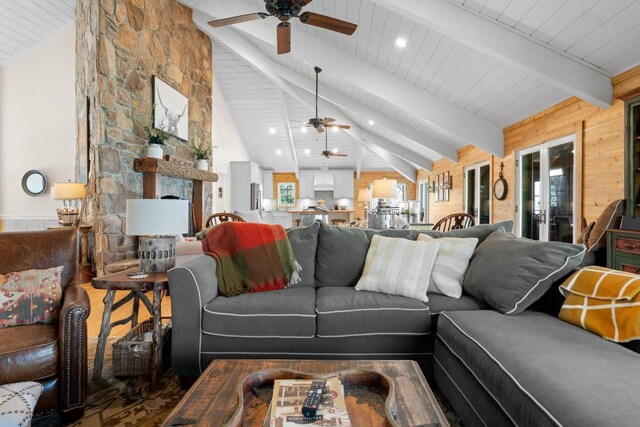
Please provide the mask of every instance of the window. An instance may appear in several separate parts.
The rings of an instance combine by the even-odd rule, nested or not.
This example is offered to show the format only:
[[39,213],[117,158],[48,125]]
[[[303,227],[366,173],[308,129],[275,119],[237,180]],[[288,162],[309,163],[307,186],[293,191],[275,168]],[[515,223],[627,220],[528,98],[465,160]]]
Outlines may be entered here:
[[399,183],[397,184],[398,194],[398,201],[407,201],[406,184],[404,183]]
[[291,183],[283,182],[278,184],[278,205],[288,207],[295,206],[296,194],[296,183]]

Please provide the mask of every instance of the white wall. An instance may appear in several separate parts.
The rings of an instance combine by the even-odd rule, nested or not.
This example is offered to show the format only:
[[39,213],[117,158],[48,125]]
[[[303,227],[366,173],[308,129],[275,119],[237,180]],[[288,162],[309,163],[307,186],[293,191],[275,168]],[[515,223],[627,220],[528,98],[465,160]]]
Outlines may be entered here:
[[16,219],[55,218],[55,210],[62,202],[50,200],[50,186],[43,195],[31,197],[23,192],[21,184],[22,176],[31,169],[37,169],[43,172],[49,183],[74,179],[76,158],[75,83],[75,25],[71,24],[42,43],[23,53],[0,69],[0,221],[4,221],[6,225]]
[[215,78],[214,72],[213,97],[212,131],[213,145],[218,147],[213,149],[213,171],[219,175],[218,187],[223,188],[223,199],[218,199],[217,188],[214,192],[214,199],[213,201],[214,211],[219,212],[225,211],[229,213],[231,208],[230,197],[230,192],[229,165],[231,161],[248,161],[250,160],[247,150],[235,124],[234,120],[220,87]]

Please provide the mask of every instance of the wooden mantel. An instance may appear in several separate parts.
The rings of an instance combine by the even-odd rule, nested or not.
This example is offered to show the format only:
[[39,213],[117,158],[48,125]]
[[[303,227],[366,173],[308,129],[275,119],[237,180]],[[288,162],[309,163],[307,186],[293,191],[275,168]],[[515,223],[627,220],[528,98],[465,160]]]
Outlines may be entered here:
[[200,231],[204,226],[204,182],[218,182],[218,175],[208,171],[200,170],[174,162],[153,158],[140,158],[134,160],[134,171],[143,173],[143,197],[147,199],[160,198],[160,176],[166,176],[193,181],[193,196],[192,203],[194,219],[194,224],[196,231]]

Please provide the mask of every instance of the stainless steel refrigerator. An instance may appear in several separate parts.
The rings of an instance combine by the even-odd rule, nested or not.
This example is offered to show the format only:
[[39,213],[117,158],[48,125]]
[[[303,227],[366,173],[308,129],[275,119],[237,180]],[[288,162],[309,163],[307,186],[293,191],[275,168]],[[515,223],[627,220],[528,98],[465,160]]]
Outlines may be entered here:
[[251,210],[258,210],[261,216],[262,208],[262,190],[260,184],[251,184]]

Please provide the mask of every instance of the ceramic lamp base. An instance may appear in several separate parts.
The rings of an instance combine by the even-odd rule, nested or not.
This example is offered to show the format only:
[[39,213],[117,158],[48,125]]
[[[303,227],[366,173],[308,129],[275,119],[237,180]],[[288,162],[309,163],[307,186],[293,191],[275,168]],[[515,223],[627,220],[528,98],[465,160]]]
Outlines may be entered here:
[[140,263],[140,270],[146,273],[165,272],[174,267],[175,263],[176,241],[175,237],[140,237],[138,247],[138,255]]

